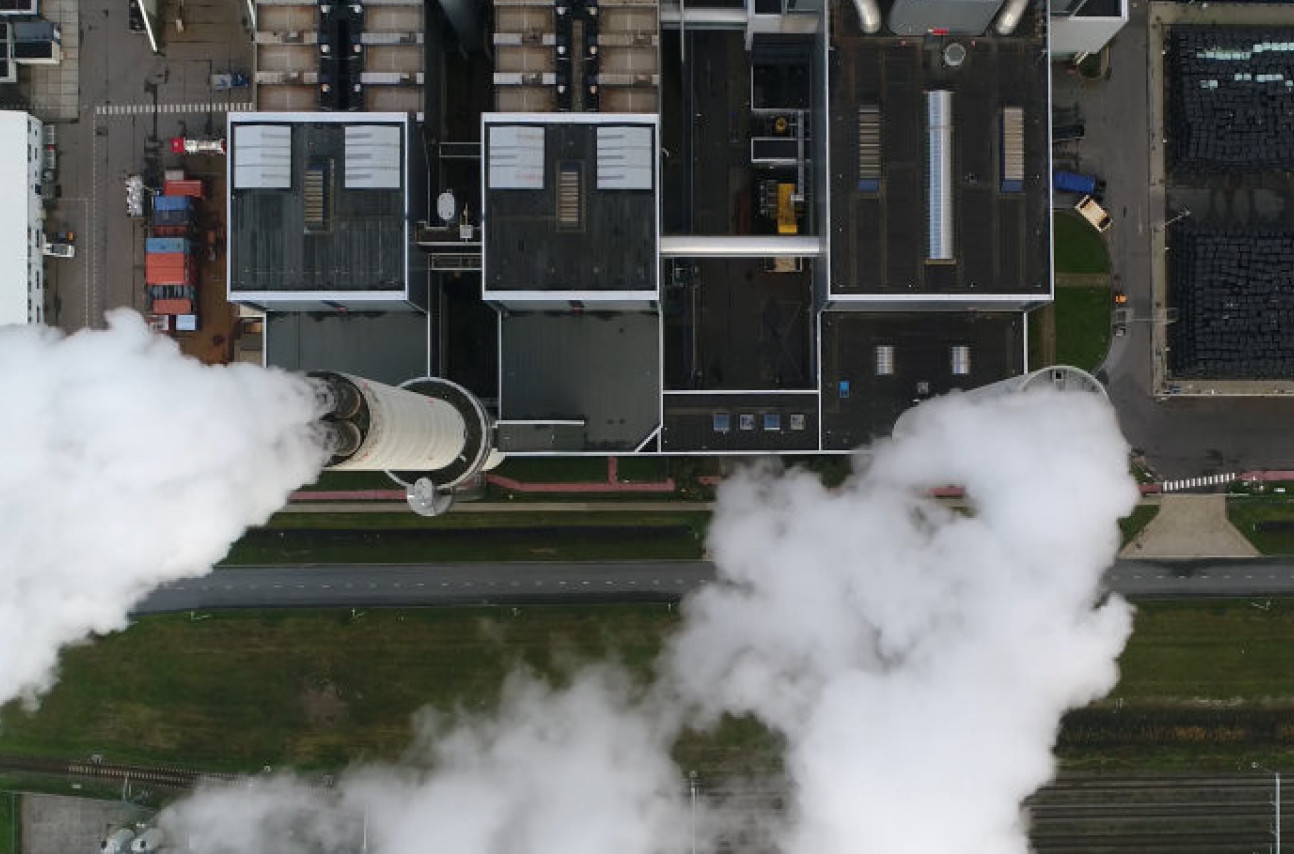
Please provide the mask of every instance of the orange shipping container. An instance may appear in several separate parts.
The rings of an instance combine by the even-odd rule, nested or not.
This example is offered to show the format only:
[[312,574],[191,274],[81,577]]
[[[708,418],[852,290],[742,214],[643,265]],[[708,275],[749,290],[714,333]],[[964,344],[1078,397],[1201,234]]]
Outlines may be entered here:
[[204,194],[203,185],[201,179],[189,179],[185,180],[172,180],[164,182],[163,196],[186,196],[201,199]]
[[183,315],[192,314],[193,302],[188,299],[161,299],[153,302],[152,310],[154,314],[161,315]]

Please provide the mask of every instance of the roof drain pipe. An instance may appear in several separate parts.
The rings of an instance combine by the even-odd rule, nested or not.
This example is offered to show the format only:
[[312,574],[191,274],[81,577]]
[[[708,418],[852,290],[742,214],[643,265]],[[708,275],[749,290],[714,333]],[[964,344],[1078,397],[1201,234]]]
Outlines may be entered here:
[[999,16],[995,25],[995,29],[998,35],[1005,36],[1011,35],[1018,26],[1029,3],[1029,0],[1008,0]]
[[882,19],[877,0],[853,0],[863,32],[867,34],[876,34],[881,28]]

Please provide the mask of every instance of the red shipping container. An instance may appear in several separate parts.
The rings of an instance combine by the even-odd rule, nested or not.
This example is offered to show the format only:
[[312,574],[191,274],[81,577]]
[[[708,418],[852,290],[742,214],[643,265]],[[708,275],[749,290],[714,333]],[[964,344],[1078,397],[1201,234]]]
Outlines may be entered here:
[[188,299],[163,299],[153,301],[152,312],[159,315],[185,315],[193,313],[193,301]]
[[191,256],[184,252],[146,255],[146,284],[190,284],[196,278],[196,267]]
[[183,237],[189,234],[189,225],[161,225],[155,224],[152,229],[152,236],[161,237]]
[[187,196],[199,199],[204,197],[203,182],[199,179],[188,179],[184,180],[172,180],[164,182],[163,196]]

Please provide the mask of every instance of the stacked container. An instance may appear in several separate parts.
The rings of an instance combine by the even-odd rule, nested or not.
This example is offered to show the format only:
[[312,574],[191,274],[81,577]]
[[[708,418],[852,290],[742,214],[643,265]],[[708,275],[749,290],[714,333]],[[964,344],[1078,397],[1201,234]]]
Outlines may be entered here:
[[190,231],[194,222],[194,211],[193,198],[188,196],[179,196],[159,195],[153,197],[153,222],[152,235],[162,237],[185,237]]
[[196,312],[197,298],[197,265],[189,237],[195,225],[195,199],[202,196],[202,185],[200,180],[186,180],[182,174],[169,173],[162,194],[153,197],[152,236],[146,237],[146,291],[155,316],[175,317],[175,322],[167,327],[173,330],[195,330],[197,326]]

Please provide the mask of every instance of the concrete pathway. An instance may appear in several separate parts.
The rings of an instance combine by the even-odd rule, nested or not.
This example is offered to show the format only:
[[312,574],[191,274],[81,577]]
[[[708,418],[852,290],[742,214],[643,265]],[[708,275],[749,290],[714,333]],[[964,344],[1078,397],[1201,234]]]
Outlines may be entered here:
[[1226,512],[1226,495],[1165,495],[1160,498],[1160,513],[1119,553],[1122,558],[1178,558],[1255,557],[1259,552],[1229,522]]

